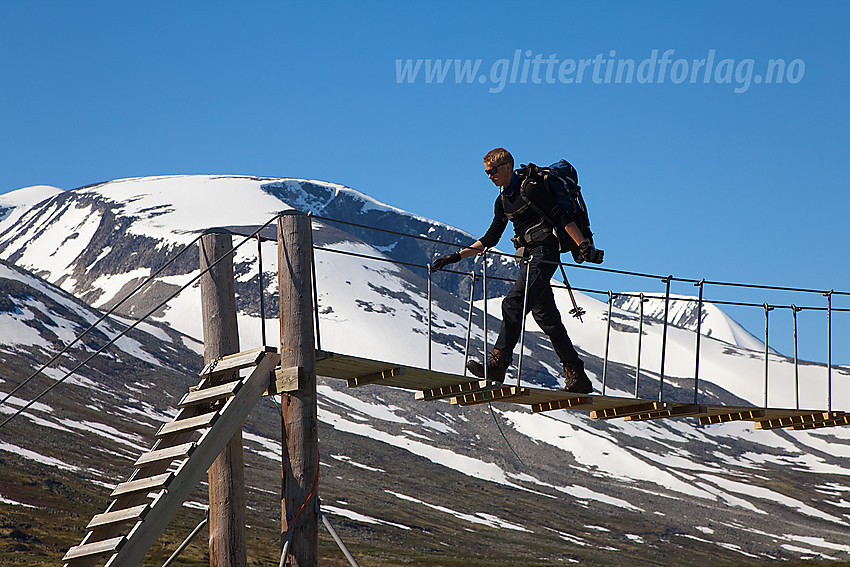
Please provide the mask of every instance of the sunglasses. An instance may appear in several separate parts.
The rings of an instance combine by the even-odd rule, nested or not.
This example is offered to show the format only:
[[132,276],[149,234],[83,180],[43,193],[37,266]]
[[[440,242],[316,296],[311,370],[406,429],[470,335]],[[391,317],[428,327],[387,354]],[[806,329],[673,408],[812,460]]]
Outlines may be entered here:
[[489,169],[486,169],[485,172],[488,176],[491,176],[497,173],[498,169],[503,165],[504,165],[510,162],[503,162]]

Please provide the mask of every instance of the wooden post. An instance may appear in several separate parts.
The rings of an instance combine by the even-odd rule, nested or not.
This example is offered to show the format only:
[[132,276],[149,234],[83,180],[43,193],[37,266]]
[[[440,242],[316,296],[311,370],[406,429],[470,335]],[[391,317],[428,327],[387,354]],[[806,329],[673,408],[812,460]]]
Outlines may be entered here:
[[319,465],[318,448],[314,333],[313,328],[311,256],[312,239],[309,217],[297,211],[287,211],[278,220],[278,254],[281,360],[281,368],[300,367],[298,390],[282,394],[281,406],[283,418],[282,423],[283,452],[282,461],[282,545],[291,526],[290,561],[294,567],[315,567],[318,563],[318,516],[313,498],[306,502],[316,484]]
[[[245,567],[247,563],[247,550],[245,528],[245,493],[242,437],[241,430],[236,433],[208,471],[209,493],[209,551],[211,567]],[[239,343],[235,300],[232,250],[232,239],[230,234],[210,233],[202,236],[200,243],[200,270],[205,270],[221,258],[219,263],[200,279],[202,306],[204,347],[204,360],[206,365],[222,356],[239,352]],[[217,378],[216,384],[238,379],[238,372]]]

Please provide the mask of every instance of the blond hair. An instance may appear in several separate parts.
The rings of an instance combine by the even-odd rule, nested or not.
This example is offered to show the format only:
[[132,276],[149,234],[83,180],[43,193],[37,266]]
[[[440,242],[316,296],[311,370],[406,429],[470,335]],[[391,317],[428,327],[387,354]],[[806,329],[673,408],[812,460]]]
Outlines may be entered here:
[[486,154],[483,159],[484,163],[487,168],[490,168],[502,163],[510,163],[513,168],[514,161],[512,156],[509,151],[503,148],[495,148]]

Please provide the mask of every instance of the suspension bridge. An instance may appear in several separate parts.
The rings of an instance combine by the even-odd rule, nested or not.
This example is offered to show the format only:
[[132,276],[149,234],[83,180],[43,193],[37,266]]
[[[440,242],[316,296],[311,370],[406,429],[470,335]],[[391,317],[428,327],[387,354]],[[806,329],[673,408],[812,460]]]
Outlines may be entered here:
[[[648,297],[664,301],[663,335],[657,398],[638,397],[641,366],[638,342],[634,397],[607,395],[613,292],[574,288],[607,296],[608,319],[600,394],[577,394],[522,384],[523,327],[515,384],[490,382],[432,368],[432,278],[429,267],[313,245],[312,219],[349,224],[343,221],[285,211],[249,233],[236,235],[242,239],[233,246],[233,232],[213,229],[197,237],[1,400],[2,405],[157,277],[188,250],[200,249],[200,269],[192,279],[7,418],[0,427],[11,421],[187,288],[200,281],[204,327],[205,365],[196,386],[175,396],[176,417],[161,427],[150,450],[139,457],[129,478],[115,487],[106,511],[91,518],[84,541],[67,551],[62,561],[69,566],[137,566],[208,470],[211,491],[225,491],[227,503],[218,508],[210,497],[210,511],[211,563],[244,556],[244,504],[243,487],[232,473],[243,465],[227,447],[241,443],[240,428],[256,403],[265,396],[282,395],[283,472],[281,566],[288,556],[294,565],[315,565],[317,521],[323,521],[352,564],[357,565],[317,504],[306,507],[316,493],[318,478],[318,441],[316,437],[316,376],[345,380],[349,387],[376,385],[411,390],[416,401],[448,400],[458,406],[505,402],[529,407],[531,411],[576,410],[588,412],[591,418],[637,421],[689,417],[703,425],[746,420],[763,430],[785,428],[797,430],[850,425],[850,414],[833,410],[832,314],[849,310],[832,307],[832,297],[850,293],[677,278],[591,267],[601,272],[659,279],[667,286],[664,295],[617,293],[640,299],[639,325],[644,325],[643,303]],[[428,273],[427,329],[429,362],[426,367],[407,366],[360,356],[322,350],[315,254],[316,250],[405,265]],[[819,294],[826,299],[826,307],[805,307],[716,301],[712,303],[763,308],[765,318],[764,363],[764,405],[713,405],[700,400],[699,371],[703,291],[707,285]],[[796,314],[804,309],[825,312],[828,327],[827,364],[828,395],[824,408],[769,407],[769,312],[788,308],[795,317],[795,388],[800,389],[796,351]],[[260,313],[265,313],[261,234],[275,222],[277,226],[280,348],[268,346],[263,321],[261,346],[239,353],[232,259],[237,249],[257,241]],[[665,399],[664,392],[670,289],[673,280],[698,286],[697,307],[693,395],[687,402]],[[469,356],[475,280],[483,281],[483,322],[486,353],[488,280],[486,255],[500,252],[484,251],[481,273],[471,273],[465,357]],[[377,230],[449,247],[457,244],[355,224],[363,230]]]

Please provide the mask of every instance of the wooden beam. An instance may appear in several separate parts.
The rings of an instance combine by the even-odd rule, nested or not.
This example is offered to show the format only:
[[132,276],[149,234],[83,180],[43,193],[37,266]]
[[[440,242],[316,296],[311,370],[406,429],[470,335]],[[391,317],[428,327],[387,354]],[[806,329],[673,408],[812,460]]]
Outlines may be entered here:
[[214,423],[218,416],[214,411],[196,416],[167,423],[162,426],[155,436],[160,439],[176,433],[189,432],[209,427]]
[[461,395],[451,398],[451,404],[465,406],[486,403],[493,401],[514,401],[514,400],[530,394],[528,389],[509,386],[502,386],[491,389],[486,389],[478,392]]
[[424,390],[415,394],[415,399],[423,401],[432,401],[462,395],[470,394],[483,391],[486,389],[494,390],[500,388],[501,384],[490,381],[480,380],[478,381],[466,382]]
[[270,386],[265,395],[274,395],[284,393],[293,392],[300,389],[307,379],[305,369],[301,367],[289,367],[287,368],[277,368],[274,374],[274,378]]
[[311,256],[312,252],[312,237],[310,219],[300,211],[290,210],[281,214],[277,221],[278,241],[278,273],[281,368],[303,367],[302,382],[297,390],[283,393],[281,401],[283,452],[282,458],[281,547],[287,533],[292,532],[289,554],[291,567],[313,567],[318,565],[318,509],[310,499],[319,471],[316,363],[314,333]]
[[788,427],[799,425],[809,425],[829,421],[837,418],[844,414],[842,412],[814,412],[810,413],[763,420],[756,423],[756,429],[764,430]]
[[401,376],[406,374],[406,368],[402,367],[395,367],[385,370],[367,374],[353,378],[348,379],[348,387],[354,387],[377,383],[381,381],[394,377]]
[[647,402],[628,405],[603,408],[598,409],[591,412],[591,417],[597,419],[607,419],[623,417],[666,409],[670,405],[666,402],[651,401],[653,402]]
[[683,404],[660,410],[626,416],[624,420],[631,421],[641,421],[677,417],[693,417],[705,414],[707,410],[707,406],[703,405],[695,405]]
[[69,561],[75,559],[86,557],[103,555],[115,552],[124,544],[125,540],[124,536],[120,536],[114,538],[89,544],[85,544],[73,547],[69,550],[63,558],[63,561]]
[[95,515],[85,529],[90,529],[109,524],[115,524],[141,520],[145,517],[150,508],[150,504],[143,504],[138,506]]
[[802,424],[789,427],[787,429],[800,430],[804,430],[837,426],[850,425],[850,414],[844,414],[835,418],[816,423]]
[[[200,280],[205,368],[211,386],[239,380],[238,368],[255,365],[264,355],[264,347],[245,354],[240,353],[234,283],[232,240],[231,234],[209,233],[202,235],[200,243],[200,269],[203,274]],[[240,427],[208,470],[209,498],[209,543],[210,565],[242,567],[247,566],[247,543],[245,522],[246,504],[242,436]]]
[[565,399],[556,400],[543,402],[531,405],[532,412],[536,412],[549,411],[563,409],[574,409],[580,406],[592,406],[594,402],[593,398],[588,396],[581,396],[577,397],[572,397]]
[[184,408],[214,402],[227,397],[234,395],[241,385],[241,380],[226,383],[211,387],[189,391],[179,403],[177,407]]
[[252,349],[247,351],[239,352],[215,358],[206,364],[202,370],[200,376],[221,374],[236,371],[255,366],[266,352],[276,352],[275,348],[271,346],[265,346]]
[[704,425],[715,424],[734,421],[754,421],[763,418],[766,414],[765,409],[754,409],[752,410],[748,410],[736,412],[703,416],[699,418],[699,424]]
[[173,477],[173,473],[169,472],[153,476],[128,481],[117,485],[110,496],[114,498],[120,496],[136,493],[144,492],[145,494],[153,490],[159,490],[167,488]]
[[151,464],[165,461],[170,462],[176,459],[189,457],[196,445],[194,442],[187,443],[161,449],[149,451],[141,456],[134,464],[134,468],[140,468]]

